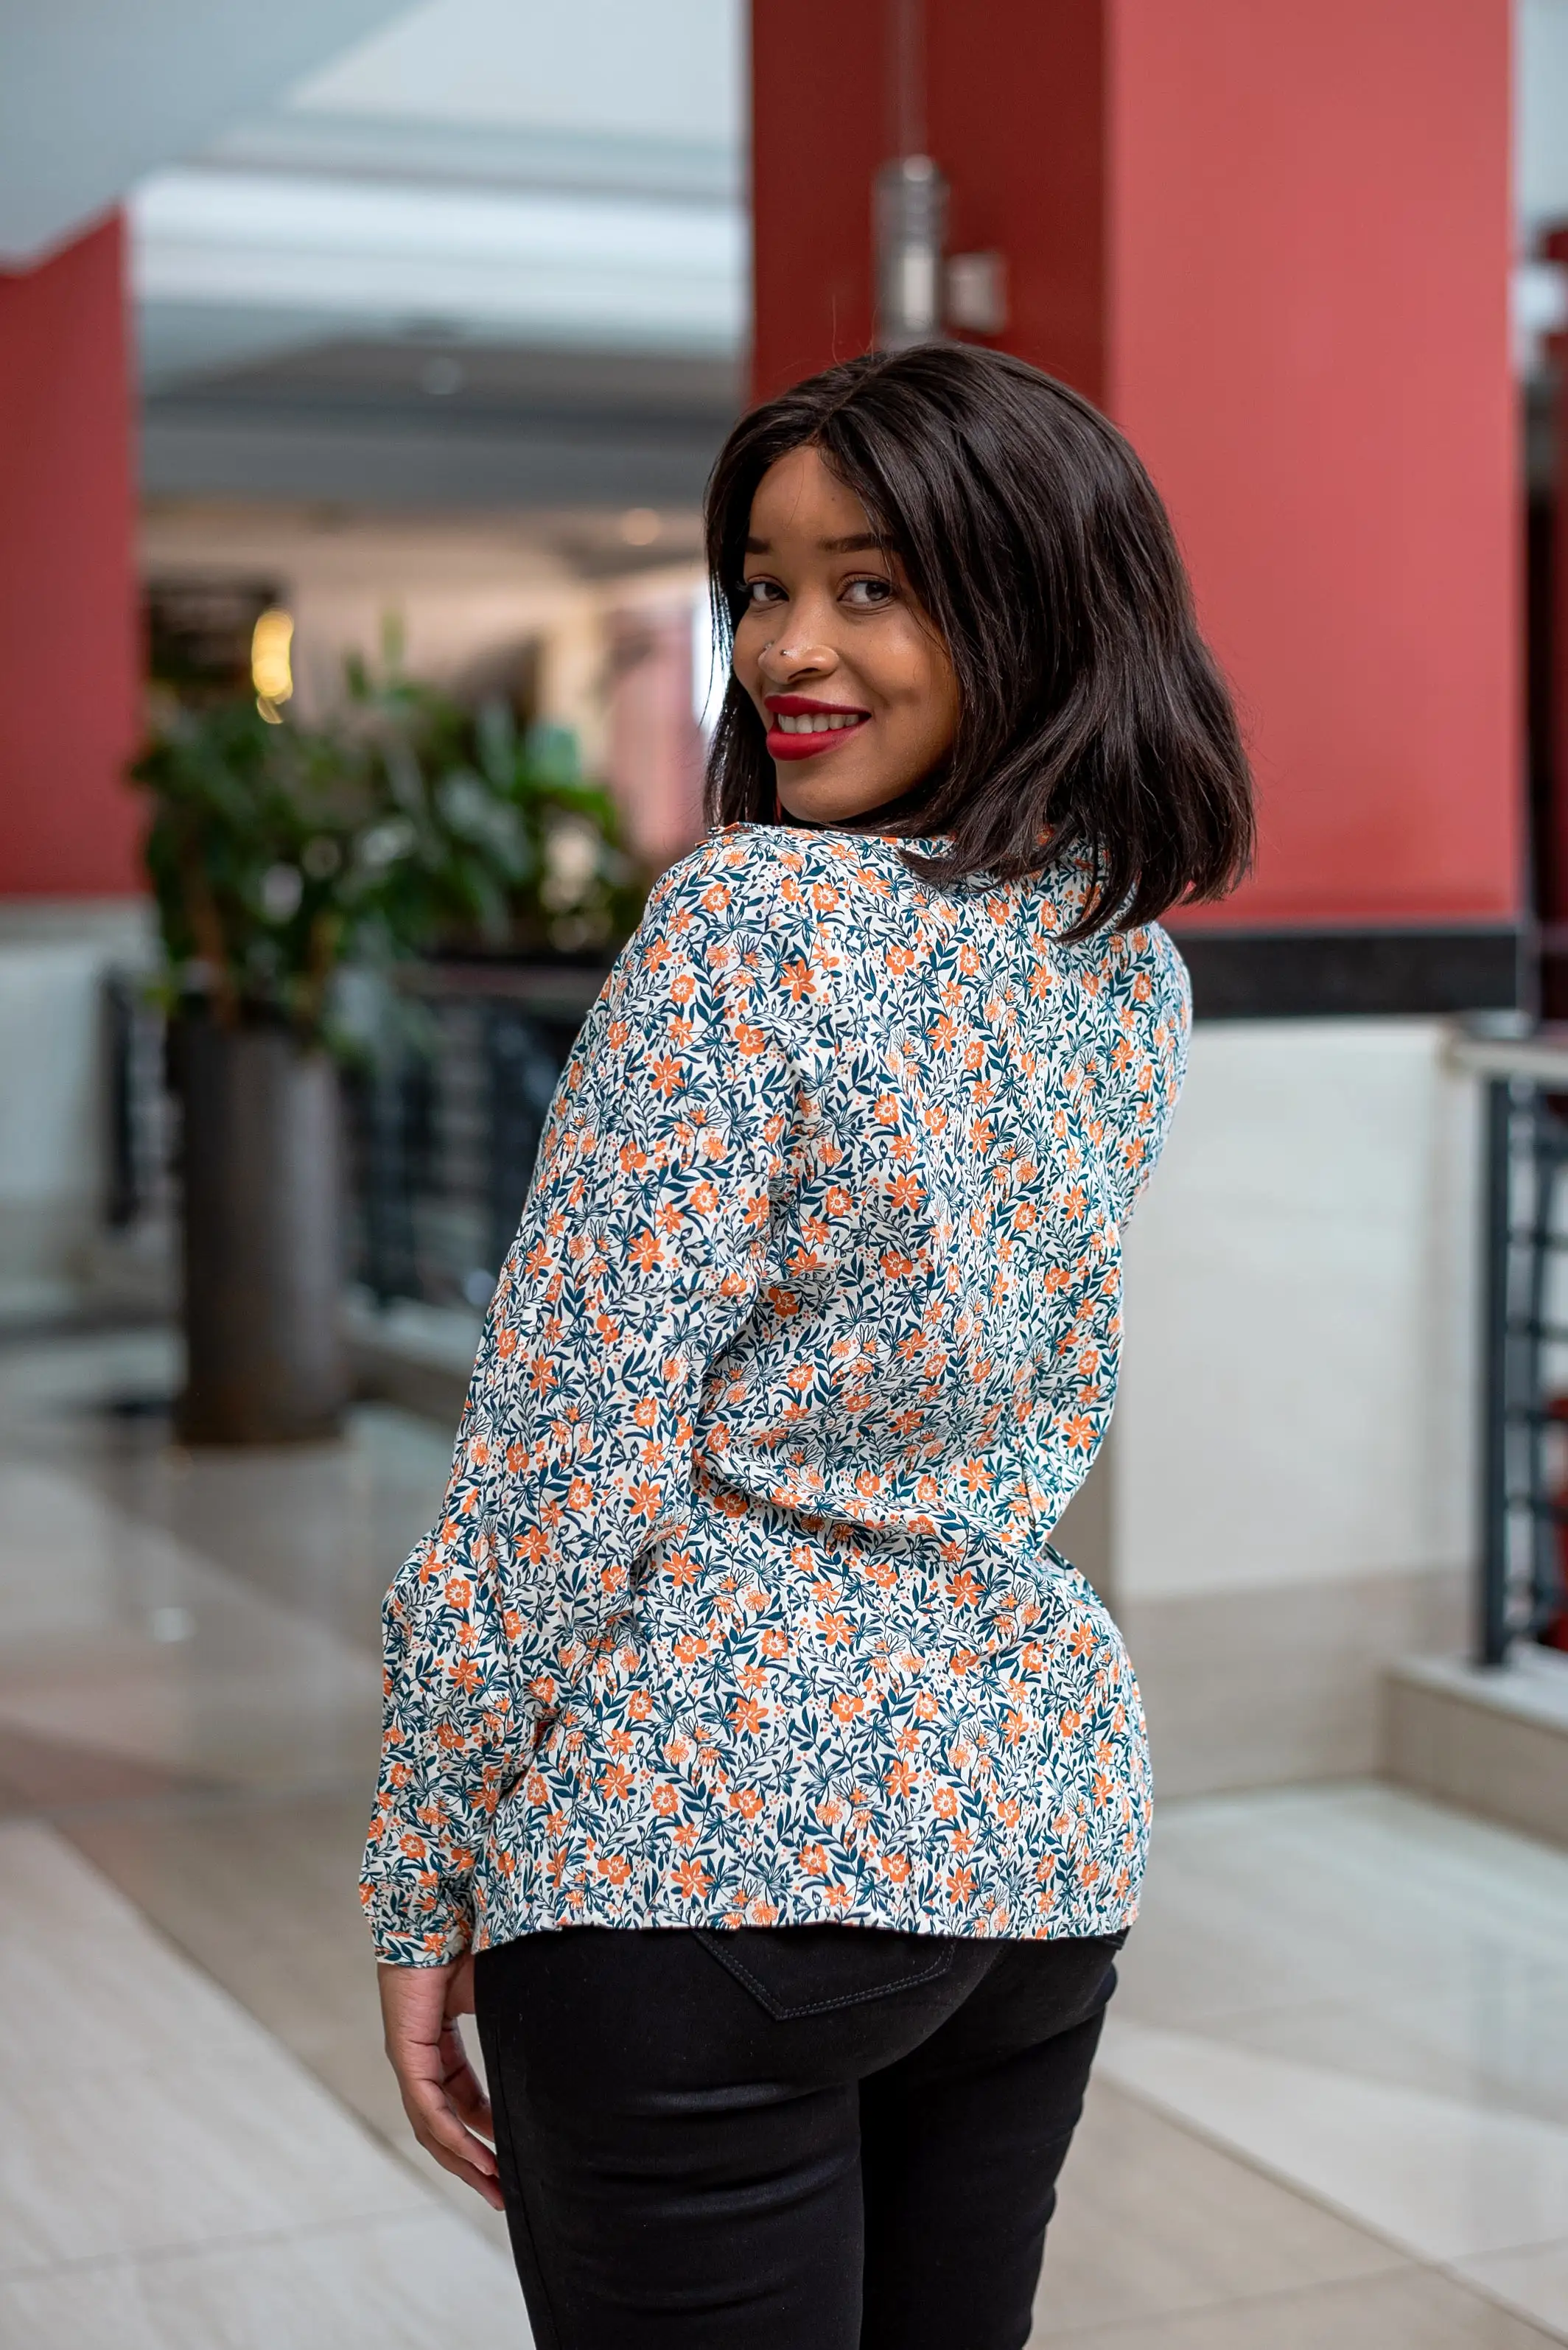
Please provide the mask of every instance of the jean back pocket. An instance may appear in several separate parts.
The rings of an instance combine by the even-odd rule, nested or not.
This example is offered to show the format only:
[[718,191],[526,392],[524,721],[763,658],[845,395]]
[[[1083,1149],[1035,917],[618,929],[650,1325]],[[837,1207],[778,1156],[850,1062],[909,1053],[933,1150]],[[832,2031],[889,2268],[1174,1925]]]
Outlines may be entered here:
[[695,1929],[696,1939],[778,2021],[825,2013],[934,1983],[951,1971],[955,1949],[951,1939],[883,1929],[828,1924],[766,1929]]

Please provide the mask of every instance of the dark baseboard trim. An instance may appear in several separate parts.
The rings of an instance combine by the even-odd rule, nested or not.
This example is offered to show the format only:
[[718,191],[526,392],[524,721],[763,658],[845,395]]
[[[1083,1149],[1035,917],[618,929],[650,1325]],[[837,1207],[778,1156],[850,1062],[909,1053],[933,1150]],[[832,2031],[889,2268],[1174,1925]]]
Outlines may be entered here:
[[1524,933],[1511,926],[1456,925],[1450,928],[1236,931],[1172,931],[1192,976],[1195,1014],[1205,1019],[1333,1017],[1345,1015],[1441,1014],[1515,1008],[1523,1001]]

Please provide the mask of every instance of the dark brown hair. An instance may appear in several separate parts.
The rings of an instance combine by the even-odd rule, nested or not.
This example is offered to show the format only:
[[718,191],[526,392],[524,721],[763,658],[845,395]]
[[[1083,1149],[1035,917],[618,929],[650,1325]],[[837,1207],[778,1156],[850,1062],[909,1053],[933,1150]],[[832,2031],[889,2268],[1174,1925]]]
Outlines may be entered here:
[[[1229,692],[1197,629],[1187,580],[1167,514],[1139,460],[1112,424],[1079,395],[1014,358],[971,346],[935,344],[840,364],[751,411],[733,429],[713,468],[706,500],[706,541],[716,627],[727,655],[744,601],[743,556],[753,497],[764,473],[789,451],[811,444],[859,501],[950,655],[961,700],[955,743],[941,768],[879,816],[887,832],[950,836],[951,852],[935,859],[905,851],[910,868],[939,885],[981,872],[1010,879],[1068,854],[1086,858],[1095,878],[1089,905],[1075,931],[1148,921],[1179,900],[1216,899],[1247,870],[1254,840],[1251,777]],[[722,701],[707,767],[705,810],[709,824],[778,820],[775,776],[755,706],[732,675]]]

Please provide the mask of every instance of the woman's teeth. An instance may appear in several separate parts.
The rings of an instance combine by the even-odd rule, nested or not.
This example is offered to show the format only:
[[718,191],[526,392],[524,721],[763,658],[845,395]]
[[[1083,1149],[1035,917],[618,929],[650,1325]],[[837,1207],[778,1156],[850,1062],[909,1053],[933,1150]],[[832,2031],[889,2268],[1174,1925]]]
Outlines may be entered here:
[[860,723],[860,714],[852,712],[834,713],[822,712],[794,715],[779,713],[774,722],[780,731],[786,733],[814,733],[844,729]]

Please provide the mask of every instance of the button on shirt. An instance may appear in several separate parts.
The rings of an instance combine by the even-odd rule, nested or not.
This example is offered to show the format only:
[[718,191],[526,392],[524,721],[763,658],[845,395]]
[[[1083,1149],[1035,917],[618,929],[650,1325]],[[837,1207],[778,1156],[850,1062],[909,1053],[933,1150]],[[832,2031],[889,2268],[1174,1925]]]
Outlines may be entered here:
[[558,1087],[520,1230],[489,1311],[441,1521],[403,1567],[386,1601],[386,1742],[362,1891],[381,1959],[421,1965],[545,1928],[847,1923],[943,1934],[1028,1938],[1110,1934],[1134,1916],[1150,1814],[1146,1741],[1137,1684],[1111,1617],[1048,1538],[1103,1440],[1115,1392],[1121,1327],[1120,1228],[1158,1154],[1183,1069],[1189,1011],[1184,966],[1158,926],[1063,942],[1088,885],[1070,863],[1020,881],[938,887],[913,877],[893,838],[750,825],[718,831],[664,876],[588,1019]]

